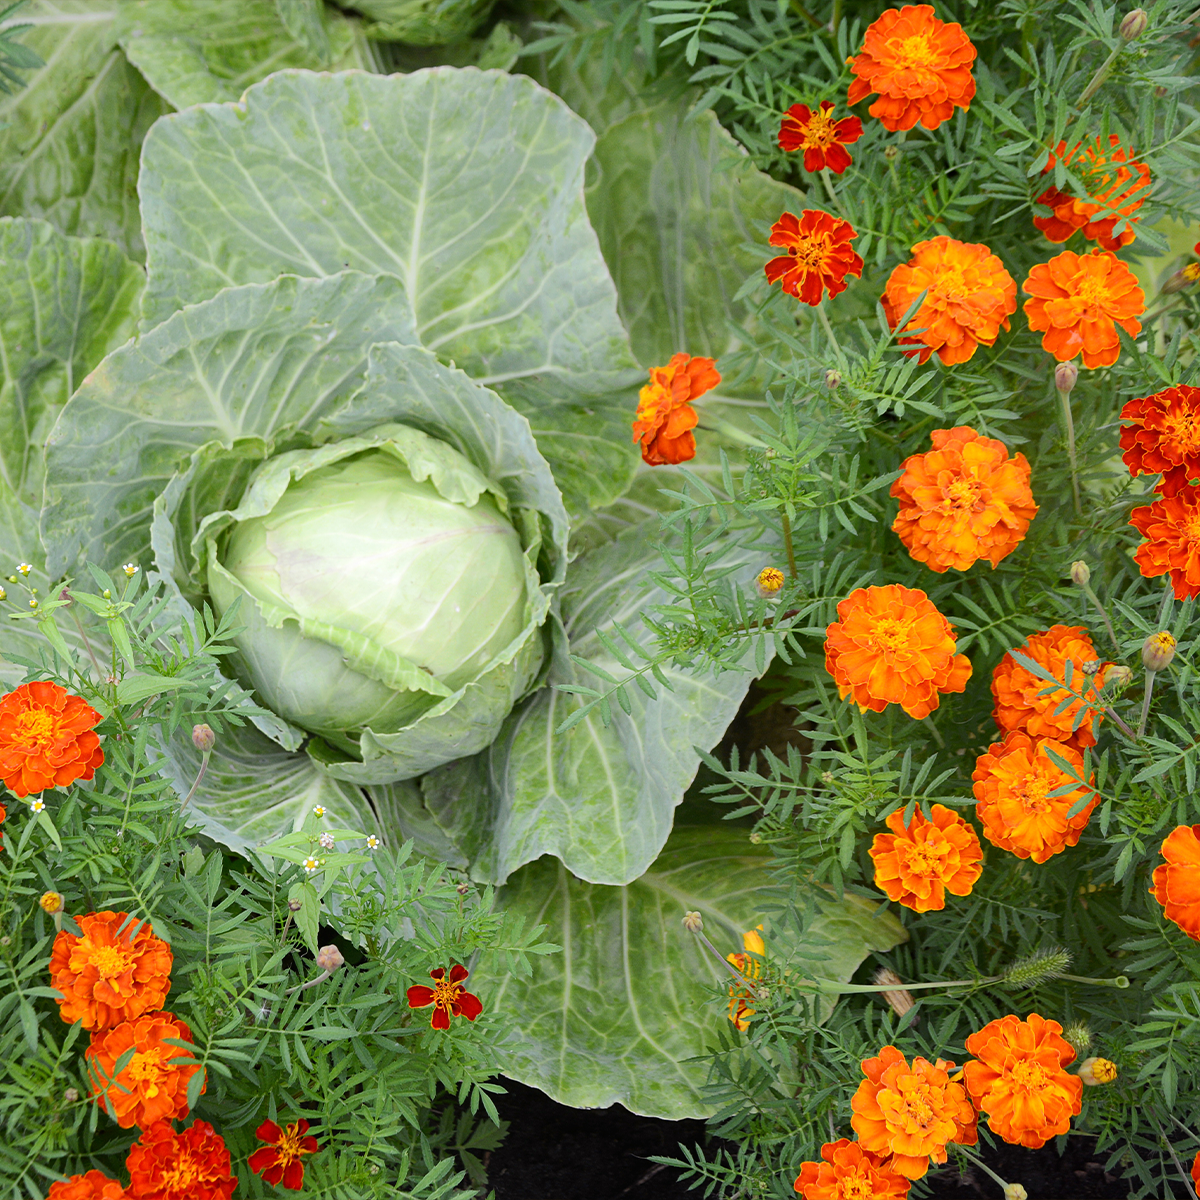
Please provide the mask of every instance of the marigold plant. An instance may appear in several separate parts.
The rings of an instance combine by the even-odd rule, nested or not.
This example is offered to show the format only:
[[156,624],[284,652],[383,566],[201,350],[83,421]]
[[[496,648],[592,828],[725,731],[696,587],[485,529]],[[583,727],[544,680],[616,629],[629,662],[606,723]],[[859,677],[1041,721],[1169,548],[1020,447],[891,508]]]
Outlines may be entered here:
[[440,1030],[449,1030],[452,1016],[461,1016],[473,1022],[482,1011],[482,1003],[479,998],[464,989],[462,984],[469,974],[466,968],[459,964],[454,964],[450,969],[448,977],[444,968],[436,968],[430,971],[430,976],[435,982],[432,988],[425,985],[412,985],[407,990],[408,1007],[415,1009],[432,1006],[431,1027]]
[[964,1077],[970,1096],[980,1111],[987,1114],[989,1127],[1007,1142],[1037,1149],[1055,1136],[1069,1131],[1071,1117],[1081,1112],[1083,1082],[1063,1068],[1077,1057],[1074,1049],[1061,1037],[1062,1025],[1032,1012],[1024,1022],[1012,1014],[989,1024],[966,1039],[966,1049],[975,1058],[964,1066]]
[[921,350],[905,351],[924,363],[934,351],[946,366],[970,360],[979,345],[993,346],[1001,329],[1009,330],[1011,315],[1017,310],[1016,283],[995,254],[986,245],[964,243],[943,235],[913,245],[911,259],[893,269],[880,300],[889,324],[894,330],[904,314],[924,291],[926,297],[901,332],[920,330],[915,335],[899,338],[900,344],[923,346]]
[[887,10],[867,29],[861,51],[848,62],[855,77],[850,86],[847,100],[852,106],[874,92],[880,95],[868,111],[890,131],[910,130],[919,122],[925,129],[936,129],[953,115],[955,106],[967,110],[976,91],[972,71],[977,52],[960,24],[939,21],[931,5],[923,4]]
[[902,1200],[909,1194],[909,1180],[891,1169],[882,1157],[864,1150],[861,1144],[843,1138],[821,1146],[821,1162],[804,1162],[793,1189],[807,1200]]
[[1187,385],[1167,388],[1152,395],[1131,400],[1122,407],[1119,417],[1128,423],[1121,428],[1120,445],[1123,459],[1131,475],[1161,474],[1162,478],[1155,489],[1165,496],[1174,495],[1200,477],[1200,388]]
[[[743,934],[743,953],[730,952],[726,959],[747,979],[758,979],[762,972],[761,960],[766,952],[760,926]],[[740,1032],[745,1032],[756,1010],[753,1005],[754,997],[749,985],[731,982],[728,989],[729,995],[728,1018]]]
[[265,1183],[299,1191],[303,1187],[304,1171],[303,1156],[315,1153],[320,1148],[317,1139],[308,1134],[309,1123],[302,1119],[282,1127],[268,1119],[256,1129],[256,1138],[268,1144],[254,1151],[249,1157],[248,1164],[251,1171],[262,1176]]
[[1150,892],[1163,908],[1165,916],[1174,923],[1193,940],[1200,941],[1200,825],[1177,825],[1161,844],[1161,853],[1166,862],[1154,869]]
[[47,1200],[127,1200],[128,1195],[121,1183],[94,1169],[82,1174],[72,1175],[67,1181],[58,1181],[51,1184]]
[[875,884],[891,899],[919,913],[944,909],[946,892],[961,896],[968,895],[981,874],[982,849],[974,829],[953,810],[936,803],[931,809],[931,819],[926,819],[919,807],[914,807],[910,824],[905,825],[903,807],[894,811],[885,819],[891,834],[876,834],[869,852],[875,867]]
[[825,644],[826,666],[844,699],[848,697],[864,711],[882,712],[890,702],[898,704],[913,718],[924,718],[938,707],[941,693],[963,691],[971,674],[971,664],[965,655],[957,654],[953,628],[922,591],[894,584],[857,589],[837,605],[838,621],[827,627]]
[[131,1147],[127,1160],[131,1196],[138,1200],[229,1200],[238,1182],[232,1173],[230,1153],[223,1139],[208,1122],[197,1119],[186,1129],[177,1134],[167,1120],[157,1121],[144,1131],[139,1141]]
[[721,379],[713,359],[675,353],[666,366],[650,368],[650,382],[641,388],[633,431],[633,441],[640,442],[643,460],[650,465],[675,464],[692,459],[697,451],[693,431],[699,417],[690,403],[718,385]]
[[105,758],[97,735],[93,730],[102,717],[83,700],[52,681],[41,680],[22,685],[0,699],[0,779],[18,798],[38,793],[50,788],[65,788],[77,780],[90,780]]
[[170,977],[173,958],[169,945],[154,935],[148,923],[134,921],[128,913],[106,911],[77,917],[80,936],[64,929],[57,933],[50,960],[50,983],[63,996],[58,1002],[62,1020],[72,1023],[79,1020],[88,1031],[107,1030],[122,1022],[162,1008],[171,986]]
[[804,151],[804,169],[811,172],[827,169],[840,175],[853,161],[845,146],[861,139],[863,131],[861,120],[853,115],[835,121],[831,115],[835,107],[830,101],[824,101],[814,110],[803,104],[792,105],[783,118],[778,136],[779,147],[787,152]]
[[1182,600],[1200,595],[1200,490],[1189,486],[1154,501],[1149,505],[1136,508],[1131,512],[1129,522],[1145,539],[1135,552],[1134,559],[1142,575],[1149,578],[1168,575],[1175,596]]
[[798,219],[793,213],[784,213],[771,227],[769,245],[784,248],[786,253],[769,260],[764,268],[769,283],[780,282],[783,291],[812,306],[818,305],[826,293],[833,298],[846,289],[845,276],[850,275],[861,277],[864,262],[851,248],[849,242],[858,235],[848,222],[821,211],[804,210]]
[[902,476],[892,484],[890,494],[900,500],[900,508],[892,526],[914,559],[941,573],[950,569],[967,570],[982,557],[995,567],[1021,543],[1037,510],[1029,484],[1030,466],[1022,453],[1009,458],[1007,448],[999,440],[982,437],[971,426],[933,430],[931,450],[904,459]]

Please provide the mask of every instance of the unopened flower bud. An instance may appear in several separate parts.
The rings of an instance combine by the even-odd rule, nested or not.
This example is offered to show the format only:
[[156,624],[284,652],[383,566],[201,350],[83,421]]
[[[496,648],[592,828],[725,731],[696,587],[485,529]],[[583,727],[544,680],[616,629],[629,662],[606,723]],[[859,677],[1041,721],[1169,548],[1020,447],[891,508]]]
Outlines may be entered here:
[[756,998],[761,1001],[766,1001],[770,999],[771,993],[769,988],[761,987],[755,991]]
[[883,152],[885,159],[890,162],[895,160],[899,155],[900,152],[898,147],[894,145],[890,145],[885,148]]
[[751,844],[757,845],[762,842],[762,836],[760,832],[756,830],[751,832],[749,835],[749,840]]
[[1165,98],[1168,95],[1169,89],[1164,86],[1159,86],[1154,89],[1154,94],[1156,98],[1161,99]]
[[1080,1064],[1077,1073],[1086,1086],[1095,1086],[1110,1083],[1116,1079],[1118,1072],[1116,1065],[1110,1060],[1100,1057],[1089,1057]]
[[1161,631],[1147,637],[1142,648],[1142,663],[1149,672],[1160,672],[1169,667],[1176,653],[1176,640],[1169,631]]
[[1149,21],[1147,13],[1142,8],[1136,8],[1127,14],[1121,22],[1119,28],[1119,34],[1127,42],[1135,39],[1145,32],[1148,27]]
[[1103,660],[1090,660],[1082,663],[1081,668],[1085,676],[1092,677],[1096,675],[1104,665]]
[[1052,948],[1041,951],[1018,960],[1012,964],[1002,977],[1002,985],[1011,988],[1019,988],[1035,986],[1060,976],[1067,970],[1071,961],[1071,954],[1065,948]]
[[903,981],[893,970],[881,966],[874,974],[874,983],[878,985],[889,985],[889,989],[880,993],[898,1017],[902,1017],[915,1006],[915,1001],[911,993],[903,987]]
[[63,587],[60,591],[59,596],[59,600],[70,606],[71,601],[69,588]]
[[193,726],[192,737],[193,744],[198,751],[208,754],[215,746],[215,733],[208,724],[197,724]]
[[761,598],[772,598],[778,594],[784,585],[785,579],[783,572],[779,568],[769,566],[762,569],[756,578],[756,587],[758,594]]
[[299,899],[289,899],[287,902],[287,906],[290,912],[295,913],[300,911],[303,906],[303,902]]
[[39,903],[42,909],[48,914],[53,916],[62,913],[64,908],[64,901],[62,895],[54,891],[47,891],[40,898]]
[[1077,383],[1079,368],[1074,362],[1061,362],[1056,366],[1054,374],[1055,386],[1060,393],[1069,394]]
[[1106,678],[1106,682],[1115,688],[1125,687],[1132,680],[1133,674],[1132,669],[1123,664],[1117,664],[1110,668]]
[[344,964],[344,957],[336,945],[328,945],[319,948],[316,957],[316,964],[321,970],[332,973]]
[[702,932],[704,927],[702,918],[700,913],[696,911],[686,911],[683,920],[683,925],[689,932],[696,933]]
[[470,884],[464,881],[456,885],[456,892],[461,896],[465,896],[469,894],[470,890]]
[[1090,568],[1086,562],[1082,560],[1077,560],[1071,564],[1070,573],[1070,578],[1075,585],[1081,587],[1086,587],[1090,582],[1091,575]]
[[1092,1036],[1088,1027],[1080,1022],[1076,1022],[1064,1029],[1062,1036],[1075,1051],[1077,1055],[1084,1055],[1092,1044]]
[[1025,1188],[1019,1183],[1011,1184],[1005,1183],[1003,1191],[1003,1200],[1028,1200],[1028,1194]]
[[107,600],[111,599],[111,592],[109,589],[105,589],[102,593],[103,599]]
[[836,370],[831,369],[826,371],[825,378],[826,387],[831,391],[835,390],[840,386],[843,381],[842,375]]

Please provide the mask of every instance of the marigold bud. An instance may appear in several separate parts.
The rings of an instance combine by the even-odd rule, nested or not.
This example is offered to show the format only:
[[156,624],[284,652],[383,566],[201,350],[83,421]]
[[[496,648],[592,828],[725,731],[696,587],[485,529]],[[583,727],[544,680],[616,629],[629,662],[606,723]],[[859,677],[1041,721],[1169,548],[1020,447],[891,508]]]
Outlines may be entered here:
[[456,892],[463,897],[470,893],[470,885],[464,881],[456,885]]
[[290,912],[295,913],[300,911],[303,906],[303,902],[299,899],[289,899],[287,902],[287,906]]
[[1054,376],[1056,389],[1061,393],[1068,394],[1072,391],[1077,381],[1079,368],[1074,362],[1061,362],[1056,366]]
[[1072,1047],[1078,1055],[1084,1055],[1092,1044],[1092,1034],[1086,1025],[1078,1022],[1067,1027],[1064,1031],[1062,1036]]
[[1149,21],[1147,13],[1142,8],[1136,8],[1127,14],[1121,22],[1119,28],[1120,36],[1127,42],[1135,39],[1145,32],[1148,27]]
[[886,160],[891,161],[895,160],[899,155],[900,152],[898,147],[894,145],[889,145],[884,149],[883,153]]
[[702,918],[700,913],[696,911],[686,911],[683,920],[683,925],[689,932],[696,933],[701,933],[704,927]]
[[826,371],[825,378],[826,387],[831,391],[835,390],[840,386],[843,381],[842,375],[836,370],[831,369]]
[[1082,560],[1077,560],[1071,564],[1070,573],[1070,578],[1075,585],[1081,587],[1086,587],[1089,585],[1091,576],[1090,568],[1086,562]]
[[39,903],[42,909],[49,915],[56,915],[62,913],[64,906],[64,901],[62,895],[54,891],[47,891],[40,898]]
[[749,841],[756,846],[762,842],[762,836],[760,832],[756,830],[751,832],[749,835]]
[[1200,271],[1192,272],[1192,268],[1196,268],[1197,264],[1189,264],[1182,269],[1173,273],[1162,286],[1159,290],[1159,295],[1172,295],[1187,289],[1196,278],[1200,278]]
[[777,595],[783,587],[785,579],[783,572],[777,568],[768,566],[762,569],[756,578],[756,587],[758,594],[761,598],[771,598]]
[[336,945],[328,945],[319,948],[316,957],[317,966],[324,971],[332,973],[344,964],[344,957]]
[[1149,672],[1160,672],[1169,667],[1176,653],[1176,640],[1169,631],[1161,631],[1146,638],[1142,650],[1142,663]]
[[902,1017],[915,1006],[915,1001],[911,993],[903,987],[903,981],[894,971],[885,967],[881,967],[874,973],[873,982],[878,985],[895,985],[881,993],[884,998],[898,1017]]
[[1063,974],[1070,965],[1071,955],[1065,948],[1055,947],[1034,953],[1014,962],[1004,974],[1002,978],[1002,986],[1013,988],[1020,988],[1038,985]]
[[1005,1184],[1003,1192],[1003,1200],[1028,1200],[1028,1194],[1025,1188],[1020,1184]]
[[1089,1057],[1080,1064],[1077,1073],[1086,1086],[1095,1086],[1109,1083],[1116,1079],[1118,1072],[1116,1065],[1110,1060],[1100,1057]]
[[65,1103],[72,1104],[77,1102],[79,1098],[78,1090],[72,1087],[68,1087],[64,1092],[63,1098]]
[[1111,667],[1107,673],[1106,682],[1114,688],[1124,687],[1132,680],[1133,674],[1132,669],[1123,664],[1118,664]]
[[194,747],[203,753],[209,753],[215,745],[215,733],[208,724],[197,724],[193,726],[192,739]]
[[763,1001],[769,1000],[771,995],[770,989],[765,987],[761,987],[756,990],[755,995],[758,1000]]

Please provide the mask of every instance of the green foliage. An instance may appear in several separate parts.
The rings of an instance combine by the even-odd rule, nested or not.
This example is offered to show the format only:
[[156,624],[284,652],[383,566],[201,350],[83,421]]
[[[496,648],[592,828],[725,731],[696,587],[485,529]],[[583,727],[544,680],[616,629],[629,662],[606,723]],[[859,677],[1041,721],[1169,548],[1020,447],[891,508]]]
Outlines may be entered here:
[[0,11],[0,92],[11,94],[24,85],[25,79],[18,72],[44,66],[43,61],[37,53],[21,43],[20,37],[30,26],[26,23],[14,23],[13,18],[27,0],[15,0]]

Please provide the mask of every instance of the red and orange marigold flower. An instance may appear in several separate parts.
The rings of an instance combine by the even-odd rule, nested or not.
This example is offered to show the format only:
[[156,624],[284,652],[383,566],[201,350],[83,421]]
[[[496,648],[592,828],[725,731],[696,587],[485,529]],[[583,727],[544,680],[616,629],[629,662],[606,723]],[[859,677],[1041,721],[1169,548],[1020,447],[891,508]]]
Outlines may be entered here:
[[1173,922],[1191,938],[1200,942],[1200,825],[1177,825],[1162,843],[1161,850],[1165,862],[1153,871],[1151,893],[1163,908],[1166,917]]
[[844,1138],[821,1146],[821,1162],[804,1162],[793,1189],[807,1200],[904,1200],[910,1189],[909,1181],[886,1165],[879,1155],[866,1152],[861,1145]]
[[128,913],[105,911],[77,918],[81,937],[63,929],[55,937],[49,968],[51,986],[62,994],[59,1004],[61,1018],[71,1024],[79,1020],[88,1031],[105,1030],[125,1021],[162,1008],[171,985],[169,979],[173,958],[169,945],[154,935],[148,923],[131,921]]
[[85,1173],[71,1176],[69,1180],[56,1182],[51,1184],[47,1200],[129,1200],[126,1191],[120,1183],[93,1169]]
[[864,711],[882,712],[889,703],[898,703],[908,715],[921,720],[938,707],[941,692],[962,692],[971,674],[971,664],[965,655],[955,654],[956,644],[952,626],[922,591],[895,584],[857,589],[837,605],[838,621],[828,626],[825,646],[826,666],[844,699],[848,697]]
[[880,96],[868,110],[890,131],[910,130],[919,122],[927,129],[936,129],[952,116],[955,106],[967,110],[976,90],[971,71],[977,53],[960,24],[939,21],[931,5],[923,4],[887,10],[866,30],[862,51],[848,62],[855,77],[848,90],[848,101],[852,106],[874,92]]
[[981,874],[982,849],[976,832],[962,817],[943,805],[933,804],[930,819],[926,819],[919,807],[914,807],[910,824],[905,827],[903,807],[894,811],[885,819],[891,834],[876,834],[869,852],[875,867],[875,884],[893,900],[919,913],[944,909],[947,890],[958,897],[968,895]]
[[1081,1112],[1082,1079],[1064,1069],[1077,1055],[1073,1047],[1061,1037],[1062,1025],[1032,1012],[1024,1022],[1012,1015],[993,1021],[966,1039],[966,1049],[976,1059],[965,1064],[964,1079],[972,1100],[988,1117],[988,1126],[1006,1142],[1038,1149],[1052,1137],[1068,1132],[1071,1117]]
[[[1117,134],[1110,134],[1110,152],[1104,153],[1099,135],[1093,144],[1078,143],[1068,152],[1064,141],[1060,141],[1042,173],[1051,172],[1059,159],[1082,179],[1093,202],[1084,201],[1052,186],[1037,197],[1037,203],[1053,209],[1050,217],[1034,216],[1033,223],[1052,243],[1063,243],[1078,230],[1105,250],[1114,251],[1134,240],[1133,215],[1149,195],[1150,173],[1148,167],[1122,148]],[[1133,219],[1119,237],[1113,237],[1114,226],[1122,217]],[[1099,212],[1109,212],[1116,214],[1094,221]]]
[[1122,427],[1120,439],[1123,460],[1132,475],[1162,474],[1157,490],[1163,495],[1174,495],[1200,476],[1200,388],[1180,384],[1149,396],[1128,401],[1121,410],[1121,419],[1130,423]]
[[893,269],[880,300],[889,324],[893,329],[922,292],[928,293],[920,307],[906,325],[905,330],[922,330],[914,336],[899,338],[900,344],[923,346],[921,350],[904,351],[924,364],[933,350],[947,366],[971,359],[978,345],[993,346],[1001,329],[1010,329],[1010,317],[1016,310],[1016,284],[996,255],[985,245],[960,242],[943,235],[914,245],[908,262]]
[[1029,485],[1030,467],[1022,453],[1009,459],[1007,448],[998,440],[982,437],[970,425],[932,431],[932,450],[905,459],[902,476],[894,482],[889,493],[900,500],[900,510],[892,526],[914,559],[939,572],[969,569],[979,558],[987,559],[993,567],[1020,545],[1037,510]]
[[[1050,751],[1072,765],[1079,776],[1083,777],[1083,758],[1079,751],[1065,743],[1048,739],[1033,740],[1023,730],[1014,730],[978,758],[973,776],[978,815],[988,840],[998,847],[1040,864],[1067,847],[1076,845],[1099,798],[1091,788],[1079,784],[1050,758]],[[1074,783],[1073,791],[1057,796],[1051,794]],[[1067,814],[1082,800],[1086,805],[1072,817]]]
[[319,1149],[317,1139],[308,1134],[309,1123],[302,1119],[283,1128],[268,1118],[258,1127],[255,1137],[268,1144],[254,1151],[247,1160],[250,1171],[261,1175],[265,1183],[299,1191],[303,1187],[304,1167],[302,1156],[314,1153]]
[[911,1068],[896,1046],[884,1046],[877,1057],[861,1061],[865,1076],[851,1101],[853,1126],[863,1150],[887,1158],[890,1169],[912,1181],[925,1176],[931,1161],[940,1164],[947,1161],[946,1144],[953,1142],[971,1146],[977,1142],[976,1114],[962,1085],[949,1080],[955,1064],[939,1059],[934,1064],[921,1057],[914,1058]]
[[[761,959],[765,954],[765,945],[760,933],[762,925],[743,934],[744,953],[729,953],[726,959],[748,980],[760,978],[762,971]],[[748,985],[731,982],[729,986],[729,1019],[739,1031],[745,1032],[756,1010],[753,1006],[754,997]]]
[[1047,263],[1033,266],[1022,287],[1031,298],[1023,305],[1031,331],[1043,332],[1042,347],[1060,361],[1070,361],[1082,353],[1083,366],[1090,368],[1113,365],[1119,356],[1120,340],[1115,328],[1118,324],[1134,337],[1142,330],[1139,318],[1145,311],[1145,296],[1131,269],[1109,252],[1094,251],[1083,256],[1065,250]]
[[1200,595],[1200,489],[1188,487],[1131,511],[1129,523],[1146,539],[1135,553],[1134,558],[1143,577],[1155,577],[1168,574],[1176,598],[1184,599]]
[[83,700],[51,681],[35,681],[20,686],[0,699],[0,779],[18,797],[39,793],[49,788],[63,788],[80,779],[90,780],[104,759],[98,736],[93,730],[102,717]]
[[718,385],[721,379],[712,358],[692,357],[684,353],[676,353],[666,366],[649,369],[650,382],[641,388],[633,431],[633,441],[641,443],[642,458],[650,465],[676,464],[694,458],[696,450],[693,430],[699,420],[691,402]]
[[836,121],[831,115],[835,107],[830,101],[823,101],[815,111],[803,104],[791,105],[782,121],[777,141],[780,148],[788,152],[804,150],[804,169],[813,172],[826,168],[840,175],[853,161],[845,146],[860,139],[863,132],[861,120],[853,115]]
[[[188,1111],[187,1091],[190,1079],[203,1068],[192,1060],[192,1053],[170,1041],[193,1042],[191,1030],[184,1021],[170,1013],[153,1013],[123,1023],[108,1031],[93,1033],[86,1055],[93,1093],[101,1104],[106,1106],[122,1128],[137,1127],[146,1131],[154,1123],[183,1117]],[[114,1075],[117,1062],[129,1049],[135,1052],[123,1069]]]
[[826,291],[832,298],[846,289],[845,275],[862,276],[863,260],[850,248],[850,241],[858,235],[848,222],[818,210],[804,210],[798,219],[793,213],[784,213],[772,226],[768,244],[785,249],[786,253],[769,260],[764,269],[769,283],[780,281],[784,292],[811,306],[819,305]]
[[230,1200],[238,1180],[232,1175],[230,1154],[223,1140],[209,1123],[196,1119],[188,1129],[176,1133],[168,1121],[162,1120],[151,1125],[131,1148],[126,1163],[130,1176],[130,1196],[136,1200]]
[[407,989],[408,1006],[413,1009],[433,1006],[434,1010],[431,1019],[431,1027],[440,1030],[449,1030],[452,1016],[462,1016],[471,1021],[475,1020],[482,1011],[482,1002],[462,987],[462,982],[470,975],[465,967],[456,964],[451,967],[448,977],[444,968],[436,968],[430,971],[430,976],[435,982],[434,987],[415,985]]
[[[1071,665],[1071,691],[1081,699],[1073,699],[1063,709],[1059,706],[1070,696],[1065,687],[1051,691],[1053,685],[1018,663],[1010,653],[1005,654],[993,675],[994,719],[1002,731],[1023,730],[1033,739],[1051,738],[1080,750],[1096,744],[1094,728],[1103,717],[1088,702],[1096,700],[1107,676],[1108,666],[1100,666],[1089,676],[1083,669],[1085,664],[1097,663],[1096,651],[1086,629],[1056,624],[1049,629],[1029,636],[1017,652],[1031,659],[1058,680],[1065,683],[1068,661]],[[1082,709],[1086,710],[1078,728],[1074,728],[1076,715]]]

